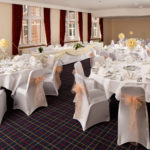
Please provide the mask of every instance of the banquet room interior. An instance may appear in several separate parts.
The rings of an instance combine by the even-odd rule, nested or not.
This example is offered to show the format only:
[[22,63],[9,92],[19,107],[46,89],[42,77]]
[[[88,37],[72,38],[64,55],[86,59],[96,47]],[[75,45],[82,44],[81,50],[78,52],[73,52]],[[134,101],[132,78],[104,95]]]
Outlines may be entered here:
[[0,104],[0,149],[33,150],[49,149],[52,150],[134,150],[141,150],[150,149],[150,134],[149,130],[150,102],[150,0],[40,0],[0,0]]

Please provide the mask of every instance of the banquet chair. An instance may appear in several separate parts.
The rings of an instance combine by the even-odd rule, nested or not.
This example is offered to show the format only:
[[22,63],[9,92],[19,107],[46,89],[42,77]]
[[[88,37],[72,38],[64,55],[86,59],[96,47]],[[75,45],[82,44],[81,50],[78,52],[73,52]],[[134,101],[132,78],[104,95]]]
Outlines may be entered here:
[[6,94],[4,90],[2,89],[0,89],[0,123],[1,123],[4,115],[7,110],[6,96]]
[[91,49],[90,59],[90,63],[91,67],[94,66],[94,61],[95,57],[96,57],[100,56],[96,54],[96,50],[94,49],[95,48]]
[[77,73],[83,77],[86,78],[84,72],[81,62],[76,62],[74,65],[75,73]]
[[91,57],[90,61],[91,65],[92,68],[98,60],[100,62],[104,61],[104,59],[105,59],[110,56],[107,54],[102,53],[104,52],[99,52],[99,53],[98,55],[95,49],[92,49]]
[[45,68],[45,73],[47,74],[51,74],[53,69],[53,67],[55,63],[55,59],[54,55],[49,55],[47,60],[47,64]]
[[37,69],[39,70],[35,70],[31,71],[28,77],[28,81],[22,82],[22,84],[17,87],[16,91],[12,97],[14,100],[14,104],[13,108],[15,109],[19,109],[21,110],[28,115],[28,116],[32,114],[32,112],[38,108],[39,107],[44,106],[48,106],[47,103],[43,87],[44,76],[44,73],[42,69]]
[[85,82],[87,86],[87,88],[94,88],[94,85],[95,81],[94,80],[89,78],[85,76],[83,68],[81,62],[76,62],[74,65],[74,74],[76,74],[76,73],[83,77]]
[[118,142],[117,140],[118,145],[120,145],[129,142],[134,142],[142,144],[144,146],[149,149],[150,148],[149,133],[149,127],[148,116],[145,98],[145,94],[144,89],[140,87],[128,86],[123,86],[121,89],[120,96],[116,98],[120,100],[118,116]]
[[43,85],[45,93],[45,95],[57,95],[57,97],[59,93],[58,92],[59,87],[61,86],[60,75],[61,71],[61,67],[59,66],[58,65],[58,61],[56,61],[53,67],[52,72],[51,74],[47,74],[45,77],[44,83]]
[[109,109],[109,103],[105,95],[105,91],[100,88],[99,90],[99,86],[95,86],[95,88],[93,89],[88,90],[85,81],[84,83],[84,78],[80,75],[76,73],[74,76],[75,76],[75,86],[73,87],[73,91],[76,93],[75,98],[75,112],[73,118],[74,119],[78,120],[81,124],[83,131],[98,123],[108,121],[110,120]]

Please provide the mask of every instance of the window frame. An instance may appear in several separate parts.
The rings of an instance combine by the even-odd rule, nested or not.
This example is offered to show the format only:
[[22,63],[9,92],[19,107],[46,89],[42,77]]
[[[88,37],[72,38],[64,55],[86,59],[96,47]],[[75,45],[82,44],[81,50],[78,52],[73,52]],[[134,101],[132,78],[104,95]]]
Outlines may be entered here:
[[[76,11],[69,11],[69,9],[66,13],[65,27],[67,32],[65,32],[65,43],[74,42],[75,41],[79,41],[78,26],[78,16],[76,15],[78,15]],[[74,12],[75,14],[75,18],[74,19],[70,19],[69,16],[69,12]],[[69,27],[69,22],[74,22],[75,27]],[[70,29],[72,32],[73,34],[74,32],[74,36],[70,36],[69,33]],[[72,38],[73,37],[75,38]]]
[[[40,16],[32,16],[31,13],[31,9],[32,7],[36,7],[37,6],[33,6],[24,5],[23,8],[23,10],[25,6],[26,6],[28,7],[27,16],[23,16],[23,18],[22,22],[25,20],[27,20],[28,24],[27,29],[28,27],[28,35],[27,44],[23,44],[23,36],[22,32],[23,32],[22,30],[21,35],[19,47],[26,47],[30,46],[29,47],[43,44],[42,38],[43,36],[43,31],[42,33],[43,29],[43,22],[44,24],[43,17],[43,8],[41,7],[37,7],[40,8]],[[40,20],[40,43],[31,43],[32,41],[32,21],[34,20]],[[23,28],[23,23],[22,26]]]
[[[96,40],[101,38],[100,28],[99,23],[99,18],[97,17],[93,17],[92,15],[92,25],[91,29],[92,27],[91,32],[91,40]],[[95,37],[94,34],[94,30],[95,30],[97,35]],[[97,27],[94,26],[95,22],[97,26]]]

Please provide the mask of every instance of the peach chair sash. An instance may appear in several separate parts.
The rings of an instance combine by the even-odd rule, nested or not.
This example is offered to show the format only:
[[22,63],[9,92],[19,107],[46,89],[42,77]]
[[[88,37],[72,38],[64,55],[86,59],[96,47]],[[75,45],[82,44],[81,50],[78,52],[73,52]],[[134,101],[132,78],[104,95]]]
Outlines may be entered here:
[[45,92],[44,94],[41,84],[41,82],[45,81],[44,80],[44,76],[38,76],[40,77],[31,78],[30,82],[35,84],[35,90],[33,98],[34,96],[34,103],[36,106],[40,106],[41,100],[41,99],[45,100]]
[[137,110],[140,109],[141,106],[145,103],[146,103],[145,100],[145,96],[137,96],[139,97],[134,96],[124,95],[122,93],[122,100],[124,100],[125,104],[125,105],[129,106],[130,116],[130,131],[132,134],[134,130],[134,134],[136,138],[136,141],[138,141],[138,137],[139,137],[138,133],[137,120],[138,119],[137,116]]
[[75,97],[75,117],[79,118],[80,117],[81,119],[81,114],[82,102],[83,88],[83,87],[76,83],[75,83],[72,89],[72,92],[76,94]]
[[60,75],[63,69],[62,70],[62,66],[57,66],[55,72],[55,76],[56,82],[58,87],[62,86],[61,85]]
[[91,68],[94,64],[94,53],[92,51],[90,54],[90,62]]

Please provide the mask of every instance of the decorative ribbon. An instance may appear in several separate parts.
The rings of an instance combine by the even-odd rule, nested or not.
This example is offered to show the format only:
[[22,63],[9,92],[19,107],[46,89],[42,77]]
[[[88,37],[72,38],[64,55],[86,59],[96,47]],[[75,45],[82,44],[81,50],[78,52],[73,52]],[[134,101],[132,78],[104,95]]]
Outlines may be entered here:
[[146,48],[147,52],[150,52],[150,48]]
[[107,59],[109,57],[105,56],[104,55],[104,59]]
[[60,74],[62,71],[62,66],[57,66],[55,72],[55,76],[56,82],[58,89],[61,85]]
[[133,129],[134,133],[134,134],[136,138],[136,142],[138,142],[138,136],[139,138],[138,132],[137,121],[137,117],[136,115],[137,111],[142,105],[145,101],[144,102],[145,97],[143,96],[137,97],[124,95],[124,98],[123,99],[126,105],[129,106],[130,110],[130,131],[131,133]]
[[82,88],[79,84],[75,83],[72,89],[72,92],[75,93],[76,93],[75,98],[75,117],[77,118],[81,117],[81,111],[82,101],[83,87]]
[[91,68],[94,64],[94,53],[92,51],[90,54],[90,62]]
[[45,100],[45,92],[44,94],[43,90],[41,86],[41,82],[43,82],[44,78],[44,76],[38,76],[40,77],[32,78],[31,78],[30,82],[34,83],[36,87],[35,89],[34,98],[34,102],[35,106],[40,106],[41,104],[41,100]]
[[72,73],[74,76],[76,72],[75,69],[73,69]]

